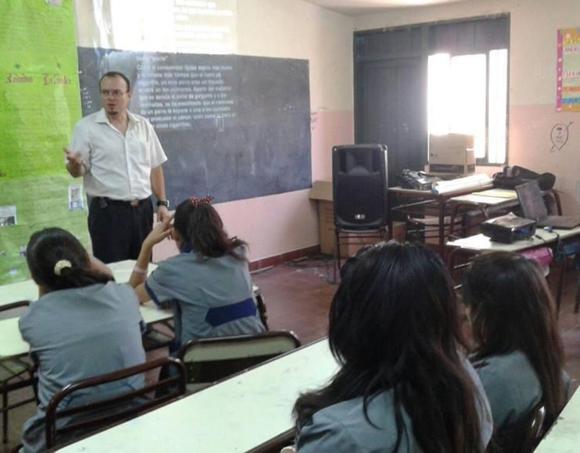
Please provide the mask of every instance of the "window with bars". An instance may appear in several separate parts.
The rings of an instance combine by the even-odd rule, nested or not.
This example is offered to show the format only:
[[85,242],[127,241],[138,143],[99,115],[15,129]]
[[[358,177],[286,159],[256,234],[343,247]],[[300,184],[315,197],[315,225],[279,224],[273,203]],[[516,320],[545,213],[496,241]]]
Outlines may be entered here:
[[[355,78],[355,128],[357,142],[381,142],[389,145],[389,152],[400,160],[411,151],[400,145],[412,142],[415,148],[421,147],[422,151],[414,150],[416,164],[405,162],[407,168],[414,166],[419,171],[427,157],[427,139],[430,134],[442,135],[452,133],[474,135],[474,149],[478,165],[503,165],[508,160],[508,110],[509,38],[510,18],[508,13],[494,16],[404,26],[386,29],[355,32],[354,40]],[[414,85],[397,82],[397,68],[405,69],[405,80],[411,79],[410,62],[414,62],[413,77],[418,83]],[[385,87],[377,87],[377,75],[381,71],[394,76],[384,78]],[[411,123],[405,113],[414,112],[415,120]],[[411,136],[400,131],[410,131],[415,135]],[[399,107],[392,105],[398,102]]]
[[481,53],[454,56],[448,53],[433,54],[428,57],[428,101],[427,105],[428,117],[428,134],[439,135],[454,133],[473,135],[475,156],[479,164],[505,164],[507,156],[507,91],[508,69],[508,51],[504,48]]

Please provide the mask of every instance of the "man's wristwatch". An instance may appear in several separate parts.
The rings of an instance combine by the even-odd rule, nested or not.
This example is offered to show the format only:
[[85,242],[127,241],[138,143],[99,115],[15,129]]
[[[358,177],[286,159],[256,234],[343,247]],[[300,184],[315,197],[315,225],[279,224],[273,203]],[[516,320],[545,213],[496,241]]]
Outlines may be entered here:
[[156,202],[157,207],[163,206],[167,208],[169,208],[169,201],[167,200],[157,200],[157,204]]

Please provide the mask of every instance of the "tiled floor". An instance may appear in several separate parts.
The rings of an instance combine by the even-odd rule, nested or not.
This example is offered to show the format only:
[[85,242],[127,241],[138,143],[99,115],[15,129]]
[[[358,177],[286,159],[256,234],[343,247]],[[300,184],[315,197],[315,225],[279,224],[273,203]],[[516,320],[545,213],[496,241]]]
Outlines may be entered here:
[[[308,259],[288,263],[254,274],[254,281],[261,289],[268,311],[270,329],[292,329],[305,344],[326,334],[328,309],[336,287],[332,282],[334,278],[332,262],[322,259]],[[576,288],[576,275],[570,274],[567,279],[559,321],[566,350],[566,369],[573,378],[580,379],[580,316],[573,313],[574,299]],[[7,452],[16,444],[22,422],[32,414],[33,410],[32,404],[11,412],[10,431],[11,443],[0,448],[0,452]]]

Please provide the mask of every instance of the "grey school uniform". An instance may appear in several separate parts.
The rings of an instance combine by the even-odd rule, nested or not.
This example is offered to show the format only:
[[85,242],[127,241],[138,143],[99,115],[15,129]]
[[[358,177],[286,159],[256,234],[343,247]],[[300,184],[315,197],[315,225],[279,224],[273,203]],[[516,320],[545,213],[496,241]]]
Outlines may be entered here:
[[[392,391],[386,391],[379,394],[368,403],[368,416],[375,426],[370,425],[363,412],[363,398],[361,397],[341,402],[325,408],[315,413],[310,421],[305,424],[300,431],[297,438],[297,448],[299,453],[350,453],[355,452],[374,453],[417,453],[421,451],[417,442],[413,435],[411,421],[404,409],[402,410],[403,422],[403,430],[399,447],[395,452],[394,448],[397,438],[393,396]],[[465,366],[474,382],[477,393],[478,409],[483,446],[487,446],[492,434],[493,426],[489,405],[480,381],[469,362],[465,361]]]
[[[44,422],[45,410],[52,396],[68,384],[91,377],[108,373],[145,362],[145,355],[142,344],[141,333],[142,319],[139,310],[139,304],[133,289],[128,286],[110,282],[106,284],[97,284],[82,288],[54,291],[39,298],[18,321],[22,336],[30,345],[31,354],[38,360],[38,391],[39,403],[36,414],[24,423],[22,440],[24,452],[45,451]],[[93,390],[69,400],[64,400],[61,407],[66,407],[77,402],[89,400],[98,395],[121,393],[129,389],[136,389],[143,386],[143,377],[139,376],[115,383],[100,387],[98,393]]]
[[[203,257],[193,252],[179,254],[160,263],[157,268],[147,279],[145,287],[149,295],[157,304],[170,303],[176,312],[176,336],[183,344],[192,339],[211,337],[262,333],[265,329],[259,317],[253,295],[252,285],[247,262],[227,255],[217,258]],[[238,252],[243,253],[243,249],[239,247]]]
[[519,351],[515,351],[504,355],[490,356],[475,362],[474,366],[480,377],[488,397],[491,406],[495,428],[501,428],[516,421],[523,415],[528,413],[542,398],[542,387],[537,375],[525,354]]

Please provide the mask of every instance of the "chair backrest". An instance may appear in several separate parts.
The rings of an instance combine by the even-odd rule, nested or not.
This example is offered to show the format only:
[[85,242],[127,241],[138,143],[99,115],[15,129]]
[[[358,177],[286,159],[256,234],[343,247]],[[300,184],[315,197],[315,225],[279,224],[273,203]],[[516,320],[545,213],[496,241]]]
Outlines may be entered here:
[[[63,437],[65,442],[69,442],[75,438],[81,437],[119,422],[127,420],[177,398],[185,393],[185,368],[179,360],[166,357],[107,374],[86,379],[82,381],[68,385],[54,395],[47,407],[45,428],[47,448],[52,448],[58,443],[63,443],[56,437]],[[94,399],[83,404],[74,404],[62,410],[58,409],[61,402],[66,398],[71,399],[89,389],[105,384],[112,383],[158,369],[165,368],[169,370],[166,377],[138,389]]]
[[190,341],[181,349],[180,356],[187,370],[187,379],[188,383],[209,384],[296,348],[301,344],[295,334],[289,331],[270,331],[255,335],[245,335],[224,337],[208,338]]
[[542,401],[540,402],[527,414],[515,422],[497,430],[494,434],[491,445],[488,451],[494,453],[532,453],[545,432],[546,411]]
[[[24,307],[28,307],[31,302],[28,300],[23,300],[19,301],[6,304],[0,305],[0,319],[4,319],[16,317],[21,315]],[[6,313],[10,311],[14,311],[14,313]]]
[[516,186],[516,190],[522,211],[525,218],[535,220],[539,220],[544,218],[549,214],[541,191],[537,181],[533,180],[520,185]]

